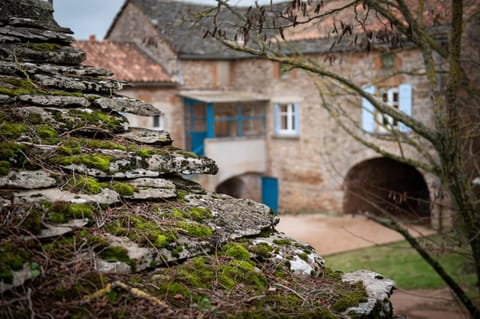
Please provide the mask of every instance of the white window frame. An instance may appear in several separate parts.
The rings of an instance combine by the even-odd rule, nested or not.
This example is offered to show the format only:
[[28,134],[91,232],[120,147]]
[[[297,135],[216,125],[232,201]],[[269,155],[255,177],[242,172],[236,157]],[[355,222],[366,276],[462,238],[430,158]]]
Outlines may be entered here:
[[[162,114],[158,114],[160,115],[153,115],[152,118],[152,129],[155,130],[163,130],[163,118]],[[159,125],[156,125],[157,124]]]
[[[376,111],[375,114],[376,132],[381,133],[387,133],[393,130],[399,130],[399,123],[390,116],[386,114]],[[379,90],[380,96],[385,104],[398,110],[399,110],[400,99],[399,94],[399,90],[396,86],[391,88],[383,88]]]
[[[275,134],[279,135],[290,136],[297,136],[299,133],[299,129],[298,125],[299,119],[299,107],[297,103],[277,103],[274,108],[275,112]],[[284,123],[283,118],[286,118],[286,127],[280,127]],[[281,111],[281,106],[286,106],[286,111]]]
[[[377,111],[367,98],[363,97],[362,100],[362,113],[361,126],[364,131],[368,133],[376,133],[387,134],[394,130],[404,133],[411,133],[411,128],[401,121],[396,122],[388,116]],[[380,98],[381,102],[396,108],[401,112],[409,116],[413,116],[413,105],[414,101],[413,96],[413,86],[408,83],[404,83],[396,87],[381,89],[379,90],[379,94],[376,94],[375,86],[371,85],[363,88],[364,92],[372,98]],[[395,92],[397,95],[399,101],[394,100]],[[385,100],[383,92],[387,92]],[[386,127],[380,124],[387,123]]]

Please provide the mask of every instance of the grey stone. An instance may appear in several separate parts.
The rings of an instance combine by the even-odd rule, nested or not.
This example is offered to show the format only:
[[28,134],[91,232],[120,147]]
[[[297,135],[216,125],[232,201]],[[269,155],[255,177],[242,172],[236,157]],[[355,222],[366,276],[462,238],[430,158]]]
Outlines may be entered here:
[[48,188],[56,185],[56,180],[50,176],[49,172],[42,170],[38,170],[36,171],[22,171],[18,172],[12,171],[5,177],[0,177],[0,187],[10,188],[31,189]]
[[159,131],[137,128],[130,128],[128,132],[121,134],[120,136],[133,141],[153,145],[168,145],[172,144],[171,138],[168,132],[164,131]]
[[99,98],[94,101],[94,105],[106,110],[110,110],[122,113],[129,113],[138,115],[147,116],[159,115],[161,112],[153,106],[136,99],[125,97],[114,96],[110,98],[103,97]]
[[8,95],[2,94],[0,94],[0,103],[3,104],[10,104],[14,102],[15,100],[16,99]]
[[350,283],[362,282],[368,294],[368,301],[360,304],[356,307],[348,308],[344,313],[354,312],[361,316],[368,316],[377,307],[375,312],[378,318],[391,318],[393,309],[390,299],[389,299],[395,287],[395,282],[384,277],[384,276],[374,272],[366,270],[361,270],[350,273],[342,274],[342,281]]
[[[81,63],[85,58],[85,53],[80,49],[67,46],[62,47],[58,49],[49,51],[41,50],[35,50],[25,45],[16,45],[0,44],[0,48],[5,52],[3,59],[9,61],[30,62],[41,61],[49,63],[55,63],[72,65]],[[31,32],[33,29],[26,30],[30,35],[36,35],[35,40],[49,42],[49,39],[57,36],[64,37],[59,33],[48,31],[44,31],[43,33]],[[21,37],[25,35],[17,30],[8,32],[7,27],[0,28],[0,34],[10,36]]]
[[52,107],[61,107],[59,108],[68,107],[87,107],[91,104],[85,97],[67,96],[62,96],[40,95],[20,95],[18,98],[19,101],[26,103],[31,103],[35,105],[41,106]]
[[170,199],[176,197],[176,188],[174,183],[168,180],[160,178],[140,178],[128,182],[137,189],[132,197],[135,199],[143,200],[148,199]]
[[15,287],[17,287],[23,285],[26,281],[31,279],[35,277],[34,276],[30,268],[29,263],[25,263],[22,269],[18,271],[14,271],[13,274],[13,280],[12,284],[8,284],[3,282],[4,281],[0,281],[0,293],[2,293]]
[[75,219],[66,223],[53,225],[45,224],[43,225],[47,228],[42,229],[40,233],[33,236],[24,237],[25,240],[39,239],[43,239],[61,236],[70,232],[77,228],[82,228],[88,224],[88,219]]
[[248,199],[237,199],[227,195],[221,194],[210,193],[203,195],[189,195],[184,198],[193,206],[208,208],[214,216],[213,221],[206,221],[207,225],[211,225],[214,229],[218,230],[226,235],[228,239],[235,239],[243,237],[258,235],[264,230],[272,227],[278,223],[278,217],[274,215],[270,208],[267,206]]
[[185,175],[196,174],[217,174],[218,168],[213,160],[205,157],[200,157],[196,158],[192,157],[188,157],[182,154],[173,153],[168,155],[153,155],[146,160],[148,164],[148,169],[153,170],[164,172],[175,172],[180,173]]
[[105,93],[109,93],[115,90],[120,90],[123,86],[121,82],[113,80],[102,79],[100,80],[90,80],[79,78],[74,78],[63,76],[58,75],[50,76],[52,75],[37,74],[33,75],[33,79],[40,83],[43,87],[47,87],[73,91],[92,92]]
[[119,202],[121,200],[117,192],[107,188],[102,190],[101,194],[88,195],[90,194],[78,194],[60,190],[55,188],[50,189],[29,191],[14,193],[14,204],[32,203],[46,201],[52,202],[59,201],[65,201],[73,203],[93,203],[111,205]]

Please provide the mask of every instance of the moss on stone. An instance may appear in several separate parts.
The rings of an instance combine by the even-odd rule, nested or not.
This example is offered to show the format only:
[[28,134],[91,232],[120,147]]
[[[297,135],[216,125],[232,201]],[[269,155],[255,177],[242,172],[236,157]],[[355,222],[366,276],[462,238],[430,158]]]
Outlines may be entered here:
[[20,225],[22,229],[27,231],[27,232],[35,235],[40,233],[42,229],[42,223],[43,219],[42,214],[40,211],[35,210],[31,210],[25,217],[22,221],[21,225]]
[[28,113],[27,116],[27,121],[32,124],[36,125],[37,124],[42,124],[44,121],[41,115],[37,113]]
[[212,265],[208,264],[206,258],[202,257],[196,257],[189,262],[179,267],[177,271],[177,275],[175,279],[186,284],[188,286],[198,288],[209,288],[211,283],[214,278],[214,271]]
[[194,220],[198,222],[202,222],[207,219],[211,219],[213,217],[212,213],[209,209],[201,207],[189,207],[183,211],[184,216],[187,218]]
[[63,201],[58,201],[48,206],[48,211],[49,221],[53,223],[65,223],[72,219],[82,219],[87,218],[91,220],[93,219],[94,210],[90,204],[76,203],[70,203]]
[[70,179],[65,187],[71,191],[78,192],[82,192],[88,194],[98,194],[102,192],[102,189],[107,187],[107,184],[98,182],[97,180],[91,177],[85,176],[78,176],[78,177]]
[[[113,159],[113,157],[109,155],[99,154],[90,154],[86,155],[78,154],[79,155],[61,156],[55,156],[49,159],[50,163],[54,164],[65,165],[78,164],[83,164],[88,167],[97,169],[103,171],[108,172],[110,168],[110,163]],[[67,150],[63,149],[62,152]]]
[[0,161],[0,176],[4,176],[8,175],[9,171],[10,171],[10,167],[11,167],[9,162],[7,161]]
[[35,131],[40,138],[49,139],[57,138],[58,136],[58,134],[56,130],[48,125],[35,125],[34,128]]
[[25,159],[25,155],[26,147],[22,144],[18,144],[14,142],[8,141],[0,143],[0,160],[4,161],[8,161],[12,165],[18,167],[24,166]]
[[249,260],[250,258],[250,254],[246,248],[241,244],[235,243],[227,243],[223,248],[222,250],[224,250],[226,256],[229,256],[236,259],[241,260]]
[[59,44],[55,43],[43,42],[45,43],[28,43],[27,46],[28,47],[33,50],[38,51],[55,51],[60,49],[63,47]]
[[260,258],[265,259],[270,257],[273,250],[273,248],[267,243],[258,243],[255,245],[250,245],[248,249],[251,252],[258,258]]
[[20,124],[16,123],[4,123],[0,125],[0,134],[4,136],[5,137],[15,139],[22,135],[22,134],[26,133],[30,130],[29,129],[28,125],[21,123]]
[[335,302],[332,307],[333,310],[337,312],[343,312],[351,307],[358,306],[359,303],[366,302],[368,301],[368,295],[362,283],[358,282],[350,285],[346,283],[344,284],[351,287],[349,287],[348,291],[340,291],[336,290],[337,294],[341,294],[339,298]]
[[277,239],[272,242],[278,245],[290,245],[291,243],[291,241],[287,239]]
[[111,115],[106,114],[100,111],[93,111],[90,109],[82,110],[78,109],[68,110],[68,115],[75,118],[79,119],[82,123],[82,125],[87,124],[97,126],[95,125],[99,125],[104,128],[112,130],[115,132],[122,131],[123,129],[123,123],[126,121],[122,117],[118,117]]
[[29,94],[40,94],[45,93],[37,89],[36,85],[32,82],[26,79],[15,78],[7,77],[0,77],[0,94],[4,94],[12,96],[24,95]]
[[135,187],[127,183],[125,183],[116,181],[112,183],[112,187],[119,195],[124,196],[133,196],[135,191]]
[[111,247],[106,247],[106,248],[99,252],[99,256],[103,259],[110,262],[115,262],[117,261],[127,263],[131,268],[132,272],[136,271],[135,270],[135,264],[136,266],[135,260],[129,258],[128,254],[128,250],[126,248],[118,246],[109,246]]
[[176,226],[182,229],[183,229],[187,232],[189,236],[193,237],[202,238],[208,238],[212,236],[213,232],[211,228],[205,225],[196,223],[178,222],[177,222]]
[[184,246],[182,245],[180,245],[176,247],[171,251],[172,256],[177,257],[179,257],[181,252],[185,251],[184,250]]
[[227,264],[220,267],[218,271],[218,278],[220,283],[224,285],[228,289],[232,289],[236,284],[251,285],[258,289],[263,289],[266,285],[267,281],[266,277],[262,273],[255,271],[255,266],[251,263],[247,261],[243,260],[233,260]]
[[126,236],[141,246],[149,246],[153,245],[158,248],[164,248],[176,241],[177,237],[176,230],[172,227],[164,227],[141,216],[127,216],[113,221],[105,226],[106,231],[118,236]]
[[21,247],[14,246],[13,244],[8,243],[0,246],[0,281],[3,281],[4,283],[11,284],[13,281],[13,271],[17,271],[22,269],[24,264],[29,260],[30,254],[26,250]]
[[138,155],[143,159],[144,159],[151,156],[155,154],[155,150],[148,148],[141,148],[135,153]]
[[301,253],[296,255],[298,256],[298,257],[303,260],[308,262],[308,255],[305,253]]
[[186,201],[185,197],[189,194],[189,192],[185,190],[179,189],[177,186],[176,190],[177,198],[181,203],[185,203]]

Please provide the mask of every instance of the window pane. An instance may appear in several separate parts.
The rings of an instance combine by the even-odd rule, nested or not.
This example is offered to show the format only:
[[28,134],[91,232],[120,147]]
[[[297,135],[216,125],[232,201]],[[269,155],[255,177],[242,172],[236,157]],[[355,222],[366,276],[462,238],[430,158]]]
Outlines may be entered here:
[[160,116],[158,115],[154,116],[153,117],[153,127],[155,128],[159,128],[160,126]]
[[243,134],[246,136],[255,136],[264,135],[265,133],[265,129],[264,120],[262,119],[251,119],[249,120],[244,120],[243,123]]

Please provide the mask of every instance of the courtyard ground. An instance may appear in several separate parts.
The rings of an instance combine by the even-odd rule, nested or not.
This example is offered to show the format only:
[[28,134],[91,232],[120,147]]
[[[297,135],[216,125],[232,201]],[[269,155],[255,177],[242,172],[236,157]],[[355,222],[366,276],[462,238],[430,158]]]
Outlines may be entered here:
[[[280,215],[280,222],[276,229],[302,242],[307,243],[316,249],[319,255],[323,256],[351,250],[403,240],[401,235],[361,216],[330,216],[323,214],[305,214],[301,215]],[[416,290],[406,290],[399,288],[393,293],[392,300],[395,314],[402,314],[411,319],[428,319],[432,318],[451,319],[463,319],[469,316],[459,307],[457,302],[448,289]],[[408,227],[411,233],[417,236],[422,236],[434,234],[433,230],[418,226]]]

